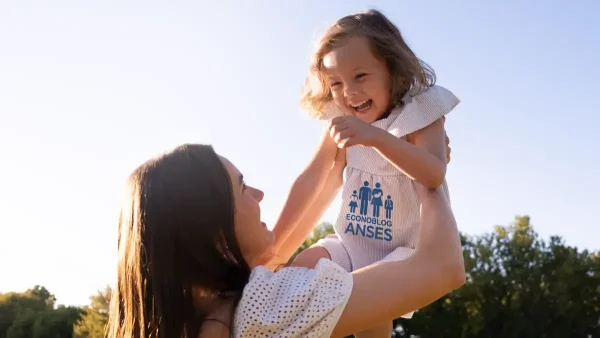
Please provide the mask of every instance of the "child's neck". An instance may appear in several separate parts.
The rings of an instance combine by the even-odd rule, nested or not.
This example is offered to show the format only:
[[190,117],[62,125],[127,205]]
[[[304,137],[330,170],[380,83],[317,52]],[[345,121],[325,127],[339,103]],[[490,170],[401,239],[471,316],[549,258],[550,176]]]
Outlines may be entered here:
[[389,108],[374,121],[375,122],[385,119],[390,116],[391,113],[393,109],[393,106],[390,106]]

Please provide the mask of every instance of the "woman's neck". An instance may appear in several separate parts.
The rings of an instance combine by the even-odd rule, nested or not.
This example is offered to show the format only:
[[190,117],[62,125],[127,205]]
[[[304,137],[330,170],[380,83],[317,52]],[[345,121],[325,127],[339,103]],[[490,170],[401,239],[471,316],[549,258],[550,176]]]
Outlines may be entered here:
[[233,308],[233,299],[216,299],[211,302],[206,304],[206,308],[211,307],[210,311],[205,312],[207,315],[201,327],[199,338],[225,338],[230,337],[232,328],[231,321],[234,309]]

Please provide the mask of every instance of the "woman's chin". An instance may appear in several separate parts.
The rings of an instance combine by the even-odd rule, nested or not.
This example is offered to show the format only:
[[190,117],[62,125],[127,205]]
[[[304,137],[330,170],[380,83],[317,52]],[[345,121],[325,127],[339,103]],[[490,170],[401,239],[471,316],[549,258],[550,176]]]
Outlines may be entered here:
[[[273,262],[276,256],[275,251],[273,246],[271,245],[257,260],[255,266],[263,266],[268,265],[268,264]],[[255,267],[250,267],[253,268]]]

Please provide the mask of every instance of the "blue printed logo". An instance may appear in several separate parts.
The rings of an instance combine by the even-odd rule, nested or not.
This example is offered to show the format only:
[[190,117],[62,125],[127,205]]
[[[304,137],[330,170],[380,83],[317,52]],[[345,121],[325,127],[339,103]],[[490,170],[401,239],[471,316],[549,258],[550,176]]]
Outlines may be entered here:
[[[379,240],[392,241],[392,233],[391,228],[392,224],[391,217],[394,204],[389,194],[385,200],[382,200],[384,195],[380,183],[375,183],[375,188],[371,189],[368,181],[365,181],[358,191],[353,189],[349,205],[350,213],[346,215],[346,219],[355,223],[350,222],[346,228],[345,233],[351,232],[354,235],[361,235],[368,238],[373,238]],[[380,211],[383,206],[385,213],[385,220],[380,220]],[[371,205],[371,212],[369,216],[369,205]]]

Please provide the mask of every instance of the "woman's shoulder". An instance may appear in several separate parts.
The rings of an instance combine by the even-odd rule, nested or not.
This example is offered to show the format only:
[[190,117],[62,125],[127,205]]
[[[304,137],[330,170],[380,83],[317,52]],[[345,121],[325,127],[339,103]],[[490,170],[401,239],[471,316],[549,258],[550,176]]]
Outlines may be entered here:
[[333,330],[347,302],[352,290],[353,280],[352,275],[336,264],[326,259],[321,259],[314,269],[295,267],[287,267],[275,272],[260,266],[253,270],[236,311],[234,322],[235,336],[252,336],[252,334],[283,335],[290,337],[302,336],[317,337],[328,337]]
[[264,266],[258,266],[252,270],[248,285],[255,281],[272,280],[286,280],[288,276],[292,276],[297,277],[301,276],[308,279],[326,276],[335,276],[339,278],[351,278],[351,275],[345,270],[335,263],[327,259],[320,259],[314,269],[312,269],[297,267],[284,267],[275,271],[269,269]]

